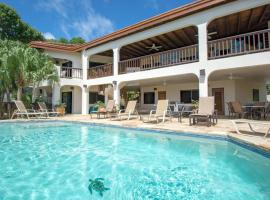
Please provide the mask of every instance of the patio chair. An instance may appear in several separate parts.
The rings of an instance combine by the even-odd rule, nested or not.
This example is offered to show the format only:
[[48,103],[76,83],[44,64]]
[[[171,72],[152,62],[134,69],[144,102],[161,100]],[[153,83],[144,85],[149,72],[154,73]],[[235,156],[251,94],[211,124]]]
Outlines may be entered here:
[[99,118],[101,117],[99,116],[103,114],[104,116],[104,118],[110,113],[114,113],[115,111],[115,101],[113,100],[109,100],[107,104],[105,109],[99,109],[96,111],[90,111],[90,115],[92,120],[92,114],[96,114],[98,119]]
[[244,118],[246,115],[251,114],[253,114],[246,111],[242,108],[242,106],[240,102],[236,101],[237,102],[231,102],[232,108],[233,108],[233,112],[241,118]]
[[26,116],[28,120],[29,118],[30,120],[30,116],[38,117],[39,115],[39,117],[44,116],[47,118],[47,117],[46,113],[42,112],[38,112],[32,109],[26,109],[26,108],[22,101],[14,101],[15,105],[17,109],[13,112],[11,119],[13,119],[15,115],[18,116]]
[[214,97],[200,97],[199,102],[199,104],[198,113],[190,114],[189,117],[189,122],[191,126],[192,124],[192,118],[193,120],[193,124],[195,124],[196,120],[198,123],[198,119],[202,119],[206,120],[206,124],[207,126],[211,126],[213,119],[213,124],[215,124],[214,121],[215,119],[217,124],[217,116],[215,112],[215,106]]
[[120,110],[119,112],[115,113],[110,113],[110,119],[112,119],[112,117],[116,117],[117,119],[122,120],[122,117],[126,116],[128,121],[132,116],[132,115],[136,115],[138,118],[138,113],[136,109],[136,107],[137,101],[135,100],[133,101],[128,101],[128,103],[125,110]]
[[[148,122],[153,121],[154,118],[157,122],[157,123],[159,122],[159,118],[163,118],[162,119],[163,124],[165,122],[165,118],[168,113],[168,111],[169,101],[167,100],[158,100],[158,101],[157,105],[156,110],[151,110],[148,118],[148,121],[144,121],[144,122]],[[171,116],[169,113],[169,115],[171,121]]]
[[38,104],[40,112],[42,112],[46,113],[49,118],[50,115],[59,116],[60,113],[55,111],[54,109],[48,109],[45,103],[46,102],[39,102],[36,104]]

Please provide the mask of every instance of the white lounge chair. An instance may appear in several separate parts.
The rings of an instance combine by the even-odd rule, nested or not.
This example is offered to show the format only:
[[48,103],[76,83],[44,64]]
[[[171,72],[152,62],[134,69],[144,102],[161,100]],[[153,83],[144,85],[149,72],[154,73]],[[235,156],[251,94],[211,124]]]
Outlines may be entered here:
[[[157,105],[156,110],[151,110],[149,116],[148,121],[143,121],[145,122],[149,122],[155,120],[157,121],[158,124],[160,118],[162,118],[162,121],[164,124],[166,116],[168,112],[168,108],[169,102],[168,100],[158,100],[158,101]],[[171,117],[170,115],[170,119],[171,121]]]
[[[217,116],[215,112],[215,106],[214,97],[200,97],[199,101],[199,105],[198,112],[193,114],[189,115],[189,121],[190,125],[195,124],[195,121],[199,119],[203,119],[207,121],[206,122],[207,126],[211,126],[213,119],[213,123],[214,125],[214,120],[215,118],[217,124]],[[193,122],[192,124],[192,120],[193,118]]]
[[47,118],[47,114],[43,112],[38,112],[32,109],[26,109],[26,108],[22,101],[14,101],[15,104],[17,108],[13,113],[11,119],[13,119],[15,115],[18,116],[26,116],[28,120],[29,118],[30,120],[30,116],[39,117],[43,116]]
[[110,118],[115,117],[120,120],[121,120],[123,119],[121,118],[126,116],[128,121],[132,116],[132,115],[136,115],[136,117],[138,117],[138,113],[136,109],[137,100],[136,102],[136,100],[134,101],[128,101],[128,103],[125,110],[121,110],[117,113],[113,114],[110,114]]
[[106,106],[105,110],[100,110],[100,109],[96,111],[91,111],[90,114],[92,120],[92,114],[96,114],[98,119],[99,117],[100,119],[100,115],[102,114],[104,115],[104,119],[108,114],[113,113],[115,113],[115,101],[113,100],[109,100]]
[[56,110],[51,109],[47,109],[47,107],[45,103],[43,102],[38,102],[38,104],[40,112],[42,112],[46,113],[49,118],[50,115],[59,116],[60,113],[55,111]]
[[252,133],[256,133],[256,132],[253,126],[251,125],[255,125],[263,127],[267,127],[267,130],[264,136],[265,137],[267,137],[270,133],[270,125],[269,123],[265,123],[245,120],[231,120],[232,123],[235,129],[236,133],[241,134],[240,129],[238,125],[239,124],[246,124],[248,125],[250,130]]

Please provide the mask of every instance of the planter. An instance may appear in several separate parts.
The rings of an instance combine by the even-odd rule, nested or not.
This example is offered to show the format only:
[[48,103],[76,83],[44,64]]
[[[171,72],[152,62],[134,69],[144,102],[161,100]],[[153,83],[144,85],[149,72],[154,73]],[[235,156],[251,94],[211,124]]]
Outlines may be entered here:
[[270,95],[266,95],[267,102],[270,102]]
[[61,114],[59,115],[63,115],[61,116],[65,115],[65,107],[56,107],[56,112],[59,112]]

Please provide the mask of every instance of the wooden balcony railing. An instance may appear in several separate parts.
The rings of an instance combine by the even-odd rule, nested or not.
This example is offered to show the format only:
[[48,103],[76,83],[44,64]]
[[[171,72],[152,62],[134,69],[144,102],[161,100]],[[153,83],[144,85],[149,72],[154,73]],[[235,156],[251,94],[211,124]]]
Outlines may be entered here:
[[198,45],[193,45],[191,46],[185,47],[167,51],[157,53],[149,55],[131,59],[122,61],[119,62],[119,73],[121,74],[147,70],[165,67],[181,64],[195,62],[199,60],[198,49]]
[[256,52],[269,51],[270,49],[270,29],[259,31],[243,34],[231,37],[224,38],[208,42],[208,55],[209,59],[214,59],[232,56],[245,54],[256,53]]
[[62,78],[73,78],[82,79],[82,68],[65,67],[64,67],[61,67],[60,76]]
[[95,67],[89,68],[88,71],[88,79],[100,78],[101,77],[112,76],[113,74],[113,64],[104,64],[106,65],[102,65]]

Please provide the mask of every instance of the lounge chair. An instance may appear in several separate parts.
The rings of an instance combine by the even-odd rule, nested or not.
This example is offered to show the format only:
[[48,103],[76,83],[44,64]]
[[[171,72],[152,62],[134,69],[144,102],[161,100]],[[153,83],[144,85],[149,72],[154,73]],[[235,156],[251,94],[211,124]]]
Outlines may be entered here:
[[51,115],[55,116],[59,116],[60,113],[55,111],[56,110],[50,109],[49,110],[44,102],[38,102],[38,104],[40,112],[43,112],[47,114],[47,118],[48,117]]
[[[162,119],[163,124],[165,122],[165,118],[168,113],[168,109],[169,101],[167,100],[158,100],[158,101],[157,105],[156,110],[151,110],[149,116],[148,121],[146,122],[152,121],[153,121],[153,119],[157,121],[157,123],[159,122],[159,118],[163,118]],[[170,116],[170,121],[171,119],[171,114]],[[147,121],[143,121],[145,122]]]
[[30,120],[30,116],[39,117],[43,116],[47,118],[47,114],[43,112],[38,112],[32,109],[26,109],[26,108],[22,101],[14,101],[15,104],[17,109],[13,112],[13,113],[11,118],[12,120],[15,115],[18,116],[26,116],[28,120],[29,118]]
[[236,133],[241,134],[240,129],[238,125],[239,124],[247,124],[249,126],[250,132],[257,134],[255,133],[257,133],[252,125],[256,125],[262,127],[267,128],[267,132],[266,130],[264,137],[267,137],[270,133],[270,124],[268,123],[259,122],[255,121],[243,120],[231,120],[232,123],[235,129]]
[[[214,97],[200,97],[199,102],[199,104],[198,113],[196,113],[189,115],[189,122],[191,126],[192,124],[192,118],[193,120],[193,124],[195,124],[196,120],[198,123],[198,119],[202,119],[206,120],[206,122],[207,126],[211,126],[213,119],[213,124],[217,123],[217,116],[215,112],[215,106]],[[215,121],[216,119],[216,123]]]
[[136,100],[134,101],[128,101],[128,103],[125,110],[120,110],[120,111],[116,113],[111,113],[110,116],[111,120],[113,118],[111,117],[116,117],[117,119],[122,120],[122,117],[126,116],[128,121],[130,119],[132,115],[136,115],[136,117],[138,117],[138,113],[136,109],[137,100],[136,102]]
[[115,101],[113,100],[109,100],[107,104],[105,109],[103,109],[105,110],[99,109],[96,111],[90,111],[90,115],[92,120],[92,114],[96,114],[98,119],[99,117],[100,119],[100,115],[102,115],[103,113],[104,117],[111,113],[114,113],[115,111]]

